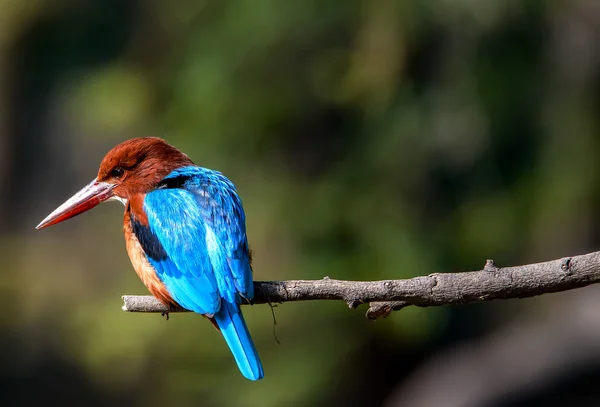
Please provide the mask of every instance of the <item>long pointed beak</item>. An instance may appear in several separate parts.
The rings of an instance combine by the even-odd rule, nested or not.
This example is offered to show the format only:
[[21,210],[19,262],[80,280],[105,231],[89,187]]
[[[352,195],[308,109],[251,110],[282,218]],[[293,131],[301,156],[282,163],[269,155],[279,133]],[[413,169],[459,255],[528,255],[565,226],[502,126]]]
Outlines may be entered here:
[[113,196],[113,192],[114,184],[103,182],[98,182],[96,178],[93,181],[70,198],[45,218],[35,229],[39,229],[53,225],[73,217],[93,208],[94,207]]

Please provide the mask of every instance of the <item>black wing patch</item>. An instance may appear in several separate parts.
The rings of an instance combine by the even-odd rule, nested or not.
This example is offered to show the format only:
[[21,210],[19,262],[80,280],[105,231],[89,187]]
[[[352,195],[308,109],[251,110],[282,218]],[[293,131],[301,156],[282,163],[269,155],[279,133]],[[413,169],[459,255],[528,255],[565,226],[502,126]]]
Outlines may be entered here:
[[149,226],[143,224],[137,220],[133,214],[130,214],[130,219],[133,231],[141,246],[145,254],[150,258],[156,261],[161,261],[167,259],[168,256],[164,248],[156,235],[151,231]]
[[191,178],[189,175],[182,175],[184,174],[173,177],[168,177],[160,181],[157,187],[159,189],[169,189],[182,188],[187,181]]

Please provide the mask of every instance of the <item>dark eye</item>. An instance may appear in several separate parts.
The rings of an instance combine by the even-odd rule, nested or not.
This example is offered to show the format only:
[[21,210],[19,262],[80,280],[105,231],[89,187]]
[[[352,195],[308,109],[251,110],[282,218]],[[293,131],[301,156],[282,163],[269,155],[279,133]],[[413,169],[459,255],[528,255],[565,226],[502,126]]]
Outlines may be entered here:
[[111,172],[111,176],[118,179],[119,178],[121,178],[124,174],[124,169],[120,167],[115,167]]

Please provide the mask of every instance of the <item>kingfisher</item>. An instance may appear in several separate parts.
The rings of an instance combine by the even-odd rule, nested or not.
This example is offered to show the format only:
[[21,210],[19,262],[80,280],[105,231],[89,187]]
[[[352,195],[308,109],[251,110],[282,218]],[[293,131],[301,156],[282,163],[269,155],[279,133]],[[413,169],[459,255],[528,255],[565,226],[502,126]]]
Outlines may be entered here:
[[263,379],[264,374],[262,364],[241,312],[242,301],[252,302],[254,291],[250,253],[246,232],[245,215],[241,200],[233,183],[220,172],[195,165],[189,157],[160,138],[150,137],[127,140],[112,148],[103,159],[96,178],[46,217],[35,229],[39,229],[56,224],[89,210],[105,201],[119,201],[125,205],[123,228],[127,252],[135,271],[152,295],[168,307],[181,307],[203,315],[221,332],[243,376],[251,380]]

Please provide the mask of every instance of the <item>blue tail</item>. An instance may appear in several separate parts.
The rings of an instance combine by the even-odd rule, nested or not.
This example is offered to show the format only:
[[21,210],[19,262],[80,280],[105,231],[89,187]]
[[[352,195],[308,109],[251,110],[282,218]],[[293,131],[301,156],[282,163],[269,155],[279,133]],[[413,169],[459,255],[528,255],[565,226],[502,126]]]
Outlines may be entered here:
[[240,309],[239,305],[230,303],[222,299],[221,308],[214,316],[215,321],[219,327],[224,338],[230,349],[241,372],[245,377],[251,380],[258,380],[264,377],[263,368],[257,351],[254,345]]

